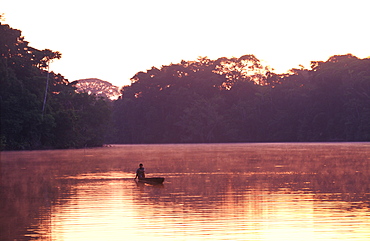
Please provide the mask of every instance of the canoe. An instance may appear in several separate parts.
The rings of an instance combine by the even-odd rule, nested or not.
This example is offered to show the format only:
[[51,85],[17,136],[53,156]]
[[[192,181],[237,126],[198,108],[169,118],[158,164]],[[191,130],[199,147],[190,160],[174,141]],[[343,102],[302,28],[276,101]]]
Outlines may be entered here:
[[138,181],[142,183],[155,184],[161,184],[163,183],[165,178],[161,177],[152,177],[154,178],[149,178],[139,179]]

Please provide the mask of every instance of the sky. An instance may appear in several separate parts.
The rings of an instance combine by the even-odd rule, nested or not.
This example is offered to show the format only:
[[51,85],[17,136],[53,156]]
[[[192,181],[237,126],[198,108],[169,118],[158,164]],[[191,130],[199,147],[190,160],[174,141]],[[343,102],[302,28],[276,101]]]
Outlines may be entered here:
[[119,86],[130,84],[130,79],[138,72],[179,62],[196,60],[200,56],[216,59],[222,57],[238,57],[248,54],[253,54],[265,65],[272,67],[276,73],[283,73],[292,68],[297,68],[302,65],[308,68],[311,61],[326,61],[330,56],[350,53],[360,58],[370,57],[370,19],[368,15],[370,7],[370,1],[364,0],[215,0],[70,0],[0,0],[0,13],[4,13],[5,19],[4,23],[22,31],[22,34],[32,47],[39,49],[49,49],[62,52],[62,59],[51,62],[50,69],[61,74],[70,81],[88,78],[98,78]]

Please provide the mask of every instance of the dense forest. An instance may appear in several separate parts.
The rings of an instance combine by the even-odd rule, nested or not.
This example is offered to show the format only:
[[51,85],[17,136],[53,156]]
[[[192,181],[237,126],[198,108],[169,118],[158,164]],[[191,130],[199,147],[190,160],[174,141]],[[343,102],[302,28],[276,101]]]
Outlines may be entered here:
[[214,60],[205,57],[139,72],[131,79],[132,85],[123,87],[121,96],[117,101],[110,97],[111,93],[103,93],[116,88],[100,80],[89,80],[69,82],[62,75],[47,71],[50,62],[61,57],[61,53],[48,50],[38,50],[29,46],[19,31],[1,23],[0,36],[0,60],[1,142],[1,149],[77,148],[87,146],[99,146],[105,143],[193,143],[216,142],[241,142],[370,141],[370,58],[360,59],[350,54],[333,56],[326,61],[312,61],[310,69],[293,69],[287,74],[276,74],[269,67],[263,66],[254,55],[245,55],[238,58],[221,58]]
[[310,69],[293,69],[287,74],[274,74],[269,68],[262,66],[259,60],[253,55],[246,55],[239,58],[220,58],[216,60],[201,57],[196,61],[185,61],[160,68],[153,68],[145,72],[139,72],[132,79],[132,85],[124,88],[122,98],[114,103],[113,118],[116,128],[115,143],[172,143],[189,142],[193,143],[212,142],[289,142],[334,141],[370,141],[370,59],[360,59],[350,54],[338,56],[333,56],[325,62],[313,61]]
[[2,150],[34,149],[51,148],[76,148],[86,146],[101,146],[104,142],[105,131],[108,124],[111,111],[110,104],[101,98],[96,98],[95,96],[77,92],[75,86],[67,81],[62,75],[47,71],[50,61],[61,58],[61,53],[46,49],[40,50],[30,47],[21,35],[21,31],[14,29],[4,24],[0,24],[0,73],[1,131],[0,139]]

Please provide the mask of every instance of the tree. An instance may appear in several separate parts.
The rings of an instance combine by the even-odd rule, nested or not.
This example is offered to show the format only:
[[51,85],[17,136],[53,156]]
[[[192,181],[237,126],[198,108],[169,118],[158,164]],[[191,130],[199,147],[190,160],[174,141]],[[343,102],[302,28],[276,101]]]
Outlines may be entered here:
[[370,140],[370,83],[370,64],[369,59],[360,59],[351,55],[333,56],[324,62],[313,61],[310,69],[293,69],[284,74],[276,74],[260,64],[259,60],[252,55],[246,55],[239,58],[220,58],[215,61],[202,56],[195,61],[184,61],[159,68],[153,68],[145,72],[139,72],[132,79],[132,85],[123,88],[123,98],[116,101],[114,109],[114,122],[121,136],[119,140],[123,143],[207,142],[264,141],[360,141]]
[[121,96],[121,91],[120,93],[119,87],[115,86],[110,83],[109,82],[94,78],[90,79],[83,79],[72,82],[77,89],[78,92],[91,94],[96,96],[98,97],[102,97],[108,100],[115,100]]
[[[12,28],[7,25],[0,24],[0,73],[1,131],[0,137],[1,143],[1,149],[24,149],[47,148],[64,148],[102,145],[106,129],[105,127],[110,117],[110,106],[102,100],[86,94],[77,93],[74,84],[70,84],[62,75],[49,72],[47,68],[50,61],[62,57],[59,52],[46,49],[40,50],[30,47],[21,35],[21,31]],[[47,93],[49,101],[43,102]],[[49,80],[47,89],[45,84]]]
[[[224,140],[226,125],[223,121],[226,114],[225,97],[227,92],[231,90],[240,83],[251,83],[251,85],[259,85],[266,82],[267,73],[263,72],[264,68],[254,56],[249,55],[238,58],[221,58],[217,60],[212,60],[206,57],[201,57],[194,61],[182,61],[178,64],[172,64],[168,66],[163,66],[159,69],[154,67],[145,72],[138,72],[131,80],[133,85],[123,88],[123,98],[117,101],[113,113],[119,112],[120,114],[115,114],[114,121],[119,132],[126,136],[121,139],[124,143],[135,143],[190,142],[215,142]],[[240,76],[234,80],[231,76]]]
[[186,142],[196,142],[201,143],[218,142],[222,142],[223,138],[222,134],[224,129],[224,120],[223,116],[219,112],[219,107],[217,104],[218,101],[213,99],[208,100],[201,98],[194,100],[190,107],[186,108],[181,116],[180,121],[176,124],[180,126],[183,133],[181,136],[181,141]]

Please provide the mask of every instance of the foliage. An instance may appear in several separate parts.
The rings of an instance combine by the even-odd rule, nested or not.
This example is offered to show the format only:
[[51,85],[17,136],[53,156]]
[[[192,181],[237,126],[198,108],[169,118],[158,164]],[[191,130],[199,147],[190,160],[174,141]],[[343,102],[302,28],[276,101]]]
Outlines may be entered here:
[[273,73],[266,67],[262,66],[254,55],[246,55],[239,58],[220,58],[214,61],[204,57],[194,61],[185,61],[137,73],[132,79],[132,85],[123,88],[123,98],[115,101],[113,121],[119,135],[116,141],[122,143],[238,142],[275,141],[370,141],[370,59],[360,59],[349,54],[340,56],[333,56],[325,62],[312,62],[311,69],[292,69],[289,73],[278,75]]
[[78,92],[87,93],[90,95],[94,95],[98,97],[102,97],[106,99],[113,100],[114,100],[118,99],[121,94],[119,90],[119,87],[115,86],[110,83],[109,82],[94,78],[90,79],[81,79],[73,82],[72,84],[74,84],[77,89]]
[[[114,101],[109,100],[112,94],[117,95],[117,88],[104,81],[94,79],[77,81],[69,83],[62,75],[47,71],[50,62],[61,57],[61,53],[48,50],[38,50],[29,46],[19,31],[1,23],[0,28],[0,76],[1,132],[0,137],[1,149],[70,148],[89,146],[99,146],[106,142],[113,143],[162,143],[243,142],[308,141],[370,141],[370,58],[360,59],[350,54],[332,56],[326,61],[313,61],[310,69],[292,69],[289,73],[277,75],[252,55],[212,60],[206,57],[201,57],[194,61],[184,61],[159,68],[154,67],[144,72],[139,72],[131,79],[132,84],[123,88],[121,97]],[[47,98],[44,107],[45,93]],[[47,78],[49,85],[46,89]]]
[[[60,75],[52,72],[48,74],[47,67],[51,60],[60,58],[62,54],[47,49],[40,50],[30,47],[21,35],[21,31],[12,28],[4,24],[0,24],[0,82],[1,88],[0,92],[1,110],[1,149],[24,149],[47,148],[65,148],[102,145],[106,126],[109,120],[110,112],[110,105],[103,100],[90,95],[75,92],[76,88]],[[47,93],[45,111],[43,111],[43,101],[45,96],[46,82],[49,74],[49,86]]]

